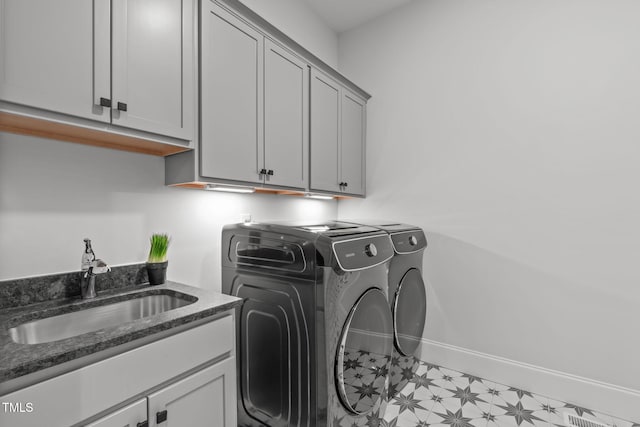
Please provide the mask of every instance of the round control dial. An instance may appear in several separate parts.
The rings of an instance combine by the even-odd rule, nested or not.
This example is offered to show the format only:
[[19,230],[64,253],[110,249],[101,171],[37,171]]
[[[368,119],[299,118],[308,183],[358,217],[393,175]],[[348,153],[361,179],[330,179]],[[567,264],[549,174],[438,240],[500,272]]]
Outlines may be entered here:
[[375,257],[377,254],[377,250],[376,246],[372,243],[365,245],[365,253],[370,257]]
[[411,246],[413,246],[417,245],[418,241],[416,237],[413,235],[412,234],[409,238],[409,242]]

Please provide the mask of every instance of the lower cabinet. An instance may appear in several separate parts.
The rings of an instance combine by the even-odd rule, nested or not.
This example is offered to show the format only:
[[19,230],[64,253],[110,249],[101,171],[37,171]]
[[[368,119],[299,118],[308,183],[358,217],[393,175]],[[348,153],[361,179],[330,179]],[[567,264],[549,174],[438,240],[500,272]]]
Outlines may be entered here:
[[237,414],[235,339],[235,321],[233,312],[226,312],[216,319],[190,327],[185,325],[171,335],[107,358],[1,396],[0,401],[31,407],[31,412],[0,412],[0,427],[22,427],[46,426],[51,427],[85,426],[98,427],[185,427],[196,426],[235,427]]
[[215,427],[236,426],[236,400],[235,359],[231,358],[204,369],[162,389],[152,394],[87,425],[87,427],[151,427],[155,426],[198,427],[206,425]]
[[236,427],[236,368],[235,359],[231,358],[203,370],[148,396],[149,426],[169,426],[180,427],[221,426]]
[[98,420],[87,425],[87,427],[143,427],[148,426],[147,417],[147,398],[141,399]]

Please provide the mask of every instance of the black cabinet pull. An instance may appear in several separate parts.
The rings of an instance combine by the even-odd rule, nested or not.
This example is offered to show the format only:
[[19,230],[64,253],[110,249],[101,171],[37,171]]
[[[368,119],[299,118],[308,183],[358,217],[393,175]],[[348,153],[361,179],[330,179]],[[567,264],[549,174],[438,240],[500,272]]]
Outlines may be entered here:
[[100,100],[100,106],[105,107],[109,107],[109,109],[112,105],[111,100],[106,98],[101,97]]
[[118,110],[126,112],[127,110],[127,105],[126,103],[118,102],[117,104],[117,108]]
[[268,170],[267,173],[267,175],[272,176],[274,175],[274,171],[272,170]]
[[341,187],[345,186],[345,183],[344,182],[340,182],[339,185],[339,187]]
[[267,174],[267,170],[263,168],[263,169],[260,170],[259,174],[262,175]]
[[156,415],[156,423],[159,424],[167,420],[167,410],[163,410],[165,411],[157,412]]
[[349,183],[345,182],[343,183],[344,187],[347,187],[349,185],[347,184]]
[[148,427],[148,422],[146,419],[145,421],[137,423],[136,426],[137,427]]

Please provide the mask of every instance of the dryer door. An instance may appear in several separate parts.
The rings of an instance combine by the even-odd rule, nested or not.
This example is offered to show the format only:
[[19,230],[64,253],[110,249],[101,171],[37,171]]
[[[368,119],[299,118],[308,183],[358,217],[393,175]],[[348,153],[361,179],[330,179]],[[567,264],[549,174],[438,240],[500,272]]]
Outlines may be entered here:
[[372,287],[360,297],[349,313],[343,329],[338,349],[336,361],[336,382],[340,397],[345,407],[351,412],[357,414],[364,414],[372,410],[377,401],[385,394],[385,383],[388,375],[393,345],[393,334],[391,313],[387,299],[382,291]]
[[407,356],[413,355],[419,345],[425,325],[426,313],[426,294],[425,285],[419,270],[413,267],[407,271],[401,280],[396,292],[393,306],[394,328],[395,343],[398,350],[402,355]]

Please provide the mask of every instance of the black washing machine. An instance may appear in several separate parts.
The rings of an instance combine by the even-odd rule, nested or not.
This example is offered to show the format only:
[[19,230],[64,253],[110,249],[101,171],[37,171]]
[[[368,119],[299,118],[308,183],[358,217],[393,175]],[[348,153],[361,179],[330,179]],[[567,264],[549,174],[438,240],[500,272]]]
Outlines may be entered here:
[[392,313],[394,329],[394,349],[390,371],[389,397],[394,397],[412,379],[415,372],[418,368],[422,352],[421,340],[425,326],[427,306],[426,289],[422,274],[422,266],[424,250],[427,245],[426,237],[422,229],[416,226],[385,221],[357,221],[358,224],[374,227],[387,232],[390,236],[393,243],[395,255],[390,263],[388,280],[389,290],[388,296]]
[[244,304],[239,309],[237,321],[238,395],[238,424],[242,426],[345,426],[381,423],[388,399],[388,380],[394,345],[393,323],[388,296],[388,267],[394,251],[389,234],[376,228],[345,223],[333,222],[320,224],[267,224],[249,223],[224,226],[222,237],[222,289],[224,293],[244,298]]

